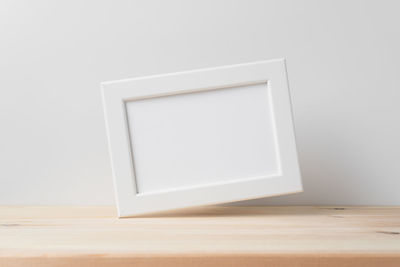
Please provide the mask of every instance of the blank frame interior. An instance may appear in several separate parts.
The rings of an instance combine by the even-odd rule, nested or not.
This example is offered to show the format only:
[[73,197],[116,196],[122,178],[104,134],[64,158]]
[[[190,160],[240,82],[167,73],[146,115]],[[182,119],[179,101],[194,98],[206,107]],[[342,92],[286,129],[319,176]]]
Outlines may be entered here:
[[211,90],[126,101],[125,104],[133,165],[137,194],[144,194],[167,191],[239,181],[279,175],[281,171],[271,92],[267,82]]

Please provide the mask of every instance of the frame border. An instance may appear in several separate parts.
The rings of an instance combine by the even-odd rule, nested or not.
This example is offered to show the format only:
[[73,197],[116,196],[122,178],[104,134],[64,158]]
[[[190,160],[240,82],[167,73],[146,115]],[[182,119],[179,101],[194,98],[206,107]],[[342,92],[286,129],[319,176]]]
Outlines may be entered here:
[[[301,192],[302,187],[296,147],[285,59],[270,60],[188,71],[106,82],[101,83],[104,109],[116,196],[119,217],[125,217],[189,207],[252,199],[292,193]],[[126,110],[126,102],[135,100],[227,88],[266,82],[269,88],[275,124],[276,139],[281,172],[277,175],[249,178],[227,182],[196,186],[182,187],[166,191],[143,193],[137,193],[130,139]]]

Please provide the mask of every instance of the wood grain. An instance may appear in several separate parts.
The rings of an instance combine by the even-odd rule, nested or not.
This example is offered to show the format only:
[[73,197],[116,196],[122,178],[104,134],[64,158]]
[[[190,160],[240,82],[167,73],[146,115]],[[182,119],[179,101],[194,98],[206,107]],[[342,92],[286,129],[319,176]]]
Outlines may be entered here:
[[0,207],[0,266],[128,266],[307,266],[400,266],[400,207],[231,207],[213,206],[134,218],[116,219],[116,210],[112,207]]

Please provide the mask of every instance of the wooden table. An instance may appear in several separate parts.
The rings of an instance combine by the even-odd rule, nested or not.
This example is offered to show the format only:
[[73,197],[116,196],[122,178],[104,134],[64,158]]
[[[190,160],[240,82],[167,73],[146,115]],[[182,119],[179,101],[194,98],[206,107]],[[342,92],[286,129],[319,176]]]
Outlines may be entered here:
[[285,266],[400,266],[400,207],[231,207],[213,206],[138,218],[116,219],[116,209],[112,207],[0,207],[0,266],[55,266],[96,267],[111,266],[115,267],[128,266],[270,266],[278,267]]

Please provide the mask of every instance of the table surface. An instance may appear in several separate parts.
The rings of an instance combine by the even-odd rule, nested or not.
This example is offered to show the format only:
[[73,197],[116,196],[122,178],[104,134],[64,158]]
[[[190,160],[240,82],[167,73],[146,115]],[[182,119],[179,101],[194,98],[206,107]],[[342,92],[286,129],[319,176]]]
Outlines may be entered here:
[[400,207],[234,207],[212,206],[158,214],[152,216],[118,219],[115,207],[58,207],[0,207],[0,266],[125,266],[134,264],[138,266],[202,266],[206,265],[221,266],[394,266],[400,266]]

